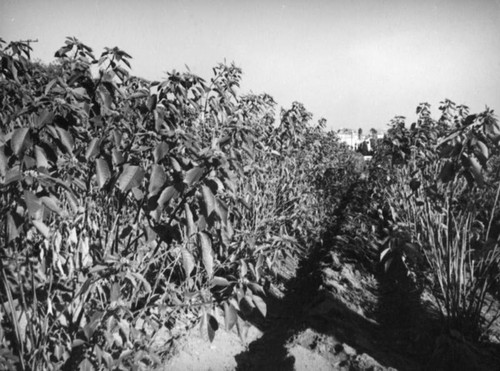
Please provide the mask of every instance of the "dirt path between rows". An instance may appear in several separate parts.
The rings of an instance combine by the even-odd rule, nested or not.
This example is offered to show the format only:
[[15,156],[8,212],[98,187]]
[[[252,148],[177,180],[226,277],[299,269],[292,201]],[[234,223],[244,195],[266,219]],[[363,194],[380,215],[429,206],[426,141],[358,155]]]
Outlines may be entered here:
[[438,317],[429,296],[416,290],[400,276],[399,280],[382,276],[337,247],[345,220],[345,211],[356,188],[355,183],[345,195],[335,213],[337,219],[324,243],[300,261],[288,260],[284,262],[283,271],[291,276],[282,292],[268,293],[267,301],[268,311],[265,319],[258,317],[248,319],[255,326],[249,328],[245,345],[234,330],[230,332],[219,329],[212,344],[195,328],[178,342],[174,355],[163,365],[162,370],[365,370],[500,370],[500,359],[495,354],[500,355],[500,327],[497,340],[478,348],[459,338],[440,335]]

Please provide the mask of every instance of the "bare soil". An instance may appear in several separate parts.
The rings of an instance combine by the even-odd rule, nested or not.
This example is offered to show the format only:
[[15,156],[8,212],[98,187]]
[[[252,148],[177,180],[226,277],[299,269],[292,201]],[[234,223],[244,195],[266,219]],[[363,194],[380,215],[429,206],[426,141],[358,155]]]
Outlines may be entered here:
[[350,263],[340,262],[335,254],[331,253],[336,263],[323,266],[318,277],[312,272],[290,284],[285,296],[281,300],[269,295],[268,300],[268,315],[265,321],[256,319],[248,332],[246,344],[242,342],[235,330],[229,332],[219,329],[212,344],[198,328],[191,329],[178,343],[174,355],[164,365],[162,370],[378,370],[500,370],[500,326],[496,323],[491,332],[489,343],[471,344],[456,334],[440,334],[439,318],[433,311],[432,301],[424,295],[420,305],[412,308],[404,300],[412,300],[404,293],[395,291],[383,292],[388,289],[380,284],[375,276],[357,269]]

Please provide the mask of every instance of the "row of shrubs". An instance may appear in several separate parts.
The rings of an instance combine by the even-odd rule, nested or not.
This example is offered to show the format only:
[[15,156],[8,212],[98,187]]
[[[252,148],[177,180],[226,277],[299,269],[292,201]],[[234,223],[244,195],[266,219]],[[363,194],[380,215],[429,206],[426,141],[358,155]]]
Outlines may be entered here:
[[417,121],[406,127],[404,117],[395,117],[384,139],[379,142],[371,166],[372,195],[374,216],[380,220],[378,234],[383,241],[380,252],[381,263],[388,269],[394,261],[405,261],[409,273],[421,278],[420,283],[432,293],[442,315],[446,330],[459,333],[471,340],[482,340],[500,315],[491,304],[500,299],[500,224],[499,195],[500,191],[499,156],[500,126],[492,110],[488,109],[478,114],[471,114],[468,107],[445,100],[439,108],[441,113],[438,119],[432,119],[429,104],[425,103],[417,107]]
[[225,328],[243,332],[248,315],[267,315],[266,298],[268,288],[276,283],[276,274],[284,257],[305,254],[321,240],[329,213],[335,202],[333,185],[342,189],[342,172],[357,160],[325,127],[324,119],[312,125],[312,115],[298,102],[276,114],[276,104],[268,94],[238,94],[241,70],[234,65],[219,64],[208,81],[190,73],[170,72],[162,82],[152,82],[129,75],[131,56],[118,48],[106,48],[97,59],[90,48],[75,38],[69,38],[55,54],[56,61],[48,66],[32,61],[30,44],[0,40],[0,244],[0,364],[9,369],[149,369],[162,360],[155,346],[155,335],[161,332],[167,340],[181,320],[201,321],[211,341],[219,326],[214,310],[222,309]]

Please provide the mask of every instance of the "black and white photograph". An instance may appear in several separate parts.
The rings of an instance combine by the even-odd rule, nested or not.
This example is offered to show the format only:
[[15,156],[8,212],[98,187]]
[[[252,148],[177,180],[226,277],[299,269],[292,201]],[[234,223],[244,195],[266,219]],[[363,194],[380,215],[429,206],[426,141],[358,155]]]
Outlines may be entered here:
[[0,0],[0,371],[264,371],[500,371],[500,29],[500,0]]

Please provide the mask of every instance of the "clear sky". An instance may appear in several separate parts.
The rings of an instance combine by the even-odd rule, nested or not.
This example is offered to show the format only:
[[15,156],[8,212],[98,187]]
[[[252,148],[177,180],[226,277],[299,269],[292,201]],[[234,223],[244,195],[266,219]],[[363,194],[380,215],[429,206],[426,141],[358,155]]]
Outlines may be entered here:
[[0,0],[0,37],[7,41],[36,38],[40,41],[33,45],[35,57],[47,62],[53,61],[53,54],[64,42],[66,36],[75,36],[99,54],[104,46],[117,46],[132,55],[133,74],[150,79],[161,79],[168,70],[185,70],[185,64],[195,73],[205,78],[210,77],[212,67],[221,61],[235,62],[244,72],[241,92],[270,93],[281,107],[289,107],[292,101],[302,102],[315,118],[326,117],[330,128],[382,128],[396,115],[404,115],[412,122],[418,102],[430,102],[436,117],[438,102],[446,98],[468,105],[474,111],[483,110],[486,105],[500,111],[500,0],[450,0],[416,1],[394,0],[324,0],[296,1],[160,0]]

